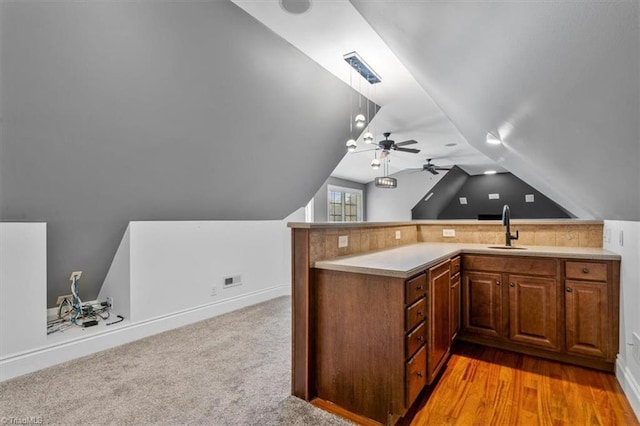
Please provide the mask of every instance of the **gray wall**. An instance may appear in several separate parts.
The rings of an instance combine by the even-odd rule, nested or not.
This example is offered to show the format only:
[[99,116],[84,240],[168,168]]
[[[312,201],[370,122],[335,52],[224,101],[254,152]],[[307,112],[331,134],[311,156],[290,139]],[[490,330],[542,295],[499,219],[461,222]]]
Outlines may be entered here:
[[[477,219],[479,215],[501,215],[504,204],[509,204],[512,218],[532,219],[549,218],[568,218],[573,216],[563,208],[529,185],[510,173],[501,173],[494,175],[480,175],[470,176],[464,171],[458,167],[453,167],[436,185],[428,189],[425,194],[412,210],[412,219],[417,220],[440,219]],[[535,202],[526,202],[524,197],[528,194],[533,194]],[[489,194],[499,194],[499,199],[489,199]],[[459,197],[467,198],[467,204],[460,204]],[[435,194],[427,200],[425,200],[429,193]]]
[[132,220],[279,219],[305,204],[342,158],[349,133],[348,125],[350,88],[228,1],[109,1],[81,2],[64,0],[52,2],[2,2],[0,34],[0,145],[1,221],[44,221],[48,223],[48,305],[53,306],[57,295],[68,293],[70,271],[83,270],[81,298],[95,298],[127,225]]
[[[426,188],[424,194],[415,206],[411,209],[411,219],[438,219],[441,213],[451,202],[451,201],[470,178],[470,177],[465,171],[455,165],[451,170],[447,172],[437,184],[431,188]],[[428,194],[433,194],[433,195],[427,199]]]
[[367,189],[365,185],[360,183],[333,177],[329,177],[322,185],[313,197],[314,203],[314,222],[326,222],[328,219],[328,185],[342,186],[343,187],[358,189],[363,191],[363,220],[366,220],[367,210],[366,212]]

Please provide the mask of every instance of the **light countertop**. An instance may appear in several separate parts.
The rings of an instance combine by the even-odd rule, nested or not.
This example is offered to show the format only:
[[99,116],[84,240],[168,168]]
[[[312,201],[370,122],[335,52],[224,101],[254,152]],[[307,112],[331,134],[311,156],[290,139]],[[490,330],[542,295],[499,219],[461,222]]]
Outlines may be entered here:
[[515,246],[523,249],[491,249],[489,244],[427,243],[412,244],[374,252],[319,261],[311,266],[321,269],[404,278],[408,278],[421,272],[437,264],[461,253],[509,256],[528,256],[566,258],[576,258],[590,260],[620,260],[620,256],[612,252],[599,248],[564,247],[552,246]]
[[[310,229],[354,228],[385,227],[411,226],[422,225],[452,225],[498,225],[503,226],[501,220],[454,219],[456,220],[419,220],[405,221],[383,222],[290,222],[286,225],[291,228]],[[603,225],[603,220],[579,219],[511,219],[511,225]]]

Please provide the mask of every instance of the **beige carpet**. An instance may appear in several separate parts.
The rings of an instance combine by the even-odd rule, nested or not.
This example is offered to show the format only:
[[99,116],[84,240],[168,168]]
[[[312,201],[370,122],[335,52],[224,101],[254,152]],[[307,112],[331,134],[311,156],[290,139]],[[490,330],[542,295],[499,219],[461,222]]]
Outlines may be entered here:
[[259,425],[344,425],[348,423],[290,395],[291,359],[291,297],[281,297],[231,313],[167,332],[0,383],[0,419],[5,425],[8,419],[42,419],[43,424],[154,424]]

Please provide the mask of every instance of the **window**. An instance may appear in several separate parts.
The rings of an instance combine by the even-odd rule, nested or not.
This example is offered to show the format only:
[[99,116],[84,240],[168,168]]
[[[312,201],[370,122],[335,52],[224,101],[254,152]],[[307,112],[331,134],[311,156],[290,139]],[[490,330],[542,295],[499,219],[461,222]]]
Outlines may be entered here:
[[328,185],[328,220],[332,222],[354,222],[363,220],[362,191],[357,189],[347,188]]

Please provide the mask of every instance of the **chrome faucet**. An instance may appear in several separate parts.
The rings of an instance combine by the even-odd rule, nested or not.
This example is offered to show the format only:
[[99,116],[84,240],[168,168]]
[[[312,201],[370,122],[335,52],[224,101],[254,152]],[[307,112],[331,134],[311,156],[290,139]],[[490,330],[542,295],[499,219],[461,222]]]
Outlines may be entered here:
[[519,237],[519,232],[517,229],[514,237],[510,231],[510,211],[509,207],[506,203],[503,208],[502,217],[502,222],[503,226],[506,226],[505,241],[505,246],[510,247],[512,240],[517,240]]

